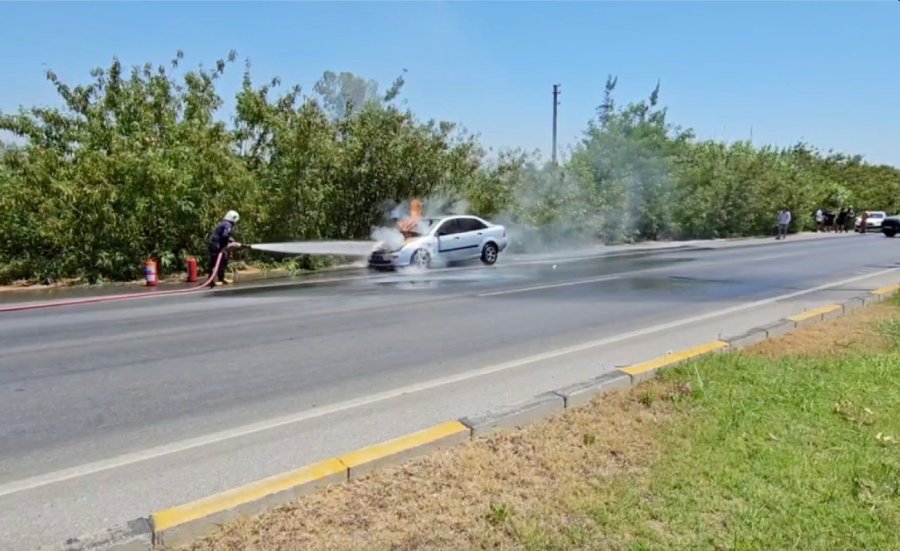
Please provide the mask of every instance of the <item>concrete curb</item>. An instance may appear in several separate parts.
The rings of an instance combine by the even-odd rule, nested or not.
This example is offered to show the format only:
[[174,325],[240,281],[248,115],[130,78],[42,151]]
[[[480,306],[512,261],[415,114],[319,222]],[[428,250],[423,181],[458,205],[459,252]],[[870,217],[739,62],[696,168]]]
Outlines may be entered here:
[[564,400],[564,407],[567,409],[575,407],[579,407],[587,404],[595,397],[624,388],[628,388],[632,386],[631,379],[629,375],[615,371],[613,371],[587,381],[568,386],[552,392],[561,396]]
[[895,285],[891,285],[880,288],[873,291],[870,294],[884,298],[894,295],[900,290],[900,283]]
[[625,368],[618,370],[631,376],[632,386],[654,377],[660,369],[694,358],[727,349],[729,346],[728,342],[718,340],[664,356]]
[[408,459],[508,428],[523,426],[552,416],[562,411],[582,406],[607,393],[630,388],[656,376],[660,370],[699,357],[731,350],[737,350],[785,335],[796,328],[836,318],[879,302],[900,292],[900,285],[891,285],[833,304],[809,310],[735,336],[697,346],[609,372],[585,381],[547,392],[516,404],[446,423],[275,476],[193,502],[151,514],[148,519],[138,519],[101,537],[69,540],[64,548],[68,551],[84,551],[103,548],[124,551],[149,550],[161,545],[186,544],[213,531],[224,521],[237,516],[257,513],[295,500],[300,496],[326,485],[345,482],[365,475],[381,467],[402,463]]
[[460,419],[461,423],[470,429],[472,438],[476,438],[490,434],[504,428],[515,428],[545,418],[564,409],[566,400],[560,395],[553,392],[548,392],[528,400],[504,408],[500,408],[480,415]]
[[813,309],[791,316],[785,319],[792,321],[799,327],[815,323],[843,315],[843,304],[833,304]]
[[861,309],[865,308],[865,303],[863,297],[854,297],[843,303],[844,313],[846,315]]
[[782,319],[780,321],[765,325],[761,329],[765,330],[767,335],[767,339],[777,338],[785,335],[796,328],[796,323],[789,320]]
[[458,421],[452,421],[441,425],[389,441],[371,446],[343,455],[338,458],[348,469],[348,479],[355,479],[363,476],[381,467],[392,466],[402,463],[408,459],[451,446],[469,439],[471,433],[470,428]]
[[767,330],[764,328],[754,328],[743,334],[731,338],[725,339],[731,349],[735,349],[739,350],[745,348],[761,343],[769,338]]
[[149,516],[152,532],[152,547],[163,545],[184,545],[211,532],[220,524],[241,515],[251,514],[292,501],[304,494],[323,486],[347,480],[347,467],[337,459],[333,458],[286,473],[277,475],[189,503],[153,513]]
[[146,541],[142,549],[163,545],[184,545],[209,533],[222,523],[238,516],[258,513],[270,508],[295,501],[301,496],[325,486],[360,477],[380,467],[397,464],[414,457],[470,439],[470,429],[456,420],[346,454],[261,480],[189,503],[150,514]]

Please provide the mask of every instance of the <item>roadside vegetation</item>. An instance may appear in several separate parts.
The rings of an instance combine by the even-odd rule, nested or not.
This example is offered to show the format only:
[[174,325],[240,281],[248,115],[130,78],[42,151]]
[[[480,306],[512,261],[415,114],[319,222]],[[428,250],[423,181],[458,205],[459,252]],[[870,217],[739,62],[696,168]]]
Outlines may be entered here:
[[686,549],[899,549],[900,541],[900,371],[900,299],[846,317],[810,327],[739,353],[716,355],[666,370],[660,378],[633,389],[598,398],[591,404],[537,424],[481,439],[302,498],[298,503],[252,518],[230,522],[214,535],[190,547],[195,551],[251,549]]
[[[443,197],[460,208],[510,224],[513,229],[513,246],[522,249],[588,242],[618,243],[652,239],[731,237],[771,233],[778,210],[786,206],[795,213],[795,230],[813,227],[812,213],[817,207],[898,210],[900,173],[895,167],[867,165],[861,157],[819,152],[804,143],[785,149],[697,140],[690,131],[672,125],[659,101],[659,85],[645,100],[620,106],[615,102],[615,77],[599,92],[597,115],[588,122],[583,139],[556,167],[520,150],[486,151],[472,134],[450,122],[421,120],[402,105],[403,75],[386,88],[353,74],[325,72],[311,91],[282,85],[277,77],[261,82],[253,78],[248,61],[232,114],[223,112],[224,99],[216,87],[238,58],[235,52],[207,67],[186,68],[181,51],[171,62],[128,68],[115,59],[108,67],[93,70],[88,81],[72,85],[48,70],[47,79],[59,94],[58,106],[23,107],[18,113],[0,113],[0,129],[18,137],[16,143],[0,144],[0,284],[17,280],[48,281],[75,278],[91,281],[136,279],[146,258],[157,258],[163,271],[182,270],[185,255],[203,255],[205,234],[229,207],[241,210],[243,242],[321,239],[368,239],[373,227],[384,223],[389,209],[413,197]],[[316,267],[315,259],[306,259],[302,267]]]

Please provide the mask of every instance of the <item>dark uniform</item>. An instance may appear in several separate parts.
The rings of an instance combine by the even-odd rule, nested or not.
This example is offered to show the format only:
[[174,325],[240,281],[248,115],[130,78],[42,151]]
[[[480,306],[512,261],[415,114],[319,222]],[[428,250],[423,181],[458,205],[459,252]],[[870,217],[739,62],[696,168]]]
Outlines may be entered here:
[[224,220],[213,230],[209,240],[209,263],[207,273],[212,274],[215,269],[219,254],[223,252],[217,275],[217,280],[224,283],[228,262],[228,245],[234,241],[233,235],[234,225],[231,221]]

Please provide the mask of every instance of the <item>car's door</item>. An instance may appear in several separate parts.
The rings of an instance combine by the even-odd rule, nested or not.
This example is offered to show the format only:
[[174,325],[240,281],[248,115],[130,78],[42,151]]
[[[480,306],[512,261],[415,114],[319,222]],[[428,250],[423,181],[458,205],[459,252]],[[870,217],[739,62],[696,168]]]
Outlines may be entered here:
[[460,247],[461,237],[459,223],[458,219],[454,218],[443,220],[435,232],[438,252],[445,260],[457,260],[460,256]]
[[480,257],[481,251],[481,245],[485,236],[486,225],[477,219],[469,217],[464,217],[459,219],[460,236],[459,243],[459,257],[462,259],[472,259]]

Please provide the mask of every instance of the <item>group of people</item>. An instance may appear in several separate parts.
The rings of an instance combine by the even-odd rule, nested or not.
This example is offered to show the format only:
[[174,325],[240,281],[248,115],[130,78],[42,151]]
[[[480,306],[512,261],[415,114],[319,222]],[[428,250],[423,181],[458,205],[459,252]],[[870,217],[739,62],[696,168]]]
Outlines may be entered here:
[[[818,209],[814,214],[816,226],[818,232],[824,232],[847,233],[854,230],[857,216],[852,206],[842,208],[836,213],[827,209]],[[790,209],[784,208],[779,212],[777,221],[778,227],[778,234],[776,239],[780,240],[787,237],[788,229],[792,219],[792,215]]]
[[818,209],[814,215],[816,226],[818,232],[827,232],[846,233],[854,230],[856,214],[852,206],[842,208],[836,213],[827,209]]
[[[231,282],[225,278],[228,263],[229,249],[242,246],[234,238],[234,231],[240,215],[232,209],[223,218],[213,231],[209,239],[209,261],[207,274],[217,273],[212,285],[220,285]],[[817,231],[828,232],[846,233],[854,229],[856,214],[852,206],[842,208],[837,213],[824,209],[818,209],[814,215]],[[777,220],[778,228],[777,240],[786,239],[792,218],[792,213],[787,207],[779,212]],[[417,215],[422,211],[420,202],[417,206]]]

